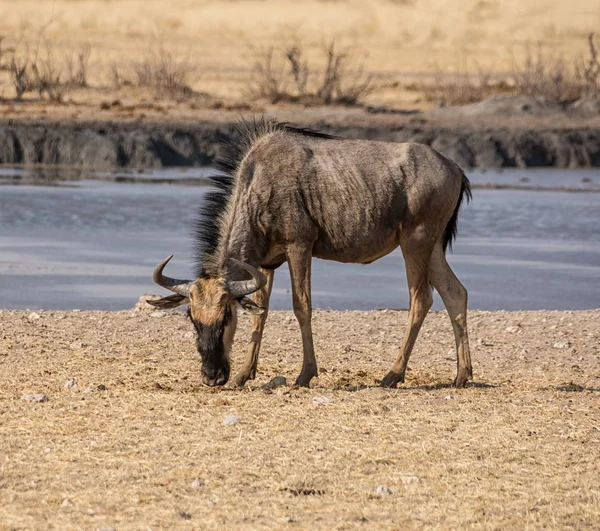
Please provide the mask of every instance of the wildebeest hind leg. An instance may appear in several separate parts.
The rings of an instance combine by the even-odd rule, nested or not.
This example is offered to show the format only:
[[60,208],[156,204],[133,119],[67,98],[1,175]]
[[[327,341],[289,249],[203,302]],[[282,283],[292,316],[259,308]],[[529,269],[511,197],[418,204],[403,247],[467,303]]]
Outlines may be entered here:
[[234,381],[236,386],[243,387],[247,380],[255,379],[262,337],[268,313],[269,301],[274,278],[274,270],[259,268],[267,278],[267,284],[261,289],[255,292],[252,297],[254,302],[259,306],[266,309],[263,313],[258,315],[252,315],[252,331],[251,340],[243,366],[236,376]]
[[456,387],[463,387],[468,380],[472,379],[472,368],[469,347],[467,327],[467,291],[455,275],[448,264],[441,243],[434,248],[430,262],[430,280],[440,295],[448,312],[454,331],[457,353],[457,376],[454,383]]
[[401,240],[401,245],[406,265],[406,269],[410,298],[410,305],[407,328],[399,354],[390,371],[381,381],[381,387],[395,387],[398,382],[404,382],[406,369],[414,345],[423,322],[433,302],[428,276],[428,265],[431,254],[431,247],[424,238],[419,238],[415,234],[409,238]]
[[318,376],[316,358],[315,359],[311,321],[312,314],[311,299],[311,260],[312,254],[311,249],[304,245],[291,245],[286,252],[292,285],[293,303],[294,312],[300,326],[303,346],[303,359],[302,370],[296,381],[296,385],[307,387],[313,377]]

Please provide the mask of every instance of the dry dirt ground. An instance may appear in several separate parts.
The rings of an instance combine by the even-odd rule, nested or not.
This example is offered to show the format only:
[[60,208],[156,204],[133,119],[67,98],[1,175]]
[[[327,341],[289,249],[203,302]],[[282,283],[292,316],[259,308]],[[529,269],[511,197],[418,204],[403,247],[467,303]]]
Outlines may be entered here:
[[[476,382],[459,391],[449,386],[456,370],[451,329],[445,312],[432,312],[427,318],[411,361],[406,383],[395,391],[378,388],[375,382],[389,369],[408,317],[405,311],[341,312],[315,311],[314,328],[321,374],[310,390],[286,386],[267,391],[260,386],[277,375],[292,381],[299,369],[301,347],[298,327],[291,312],[275,312],[269,316],[258,378],[244,390],[203,388],[199,383],[199,364],[189,324],[182,313],[140,312],[32,312],[0,311],[0,529],[196,529],[222,527],[256,529],[363,528],[600,529],[600,310],[573,312],[470,312],[470,328]],[[249,317],[241,316],[233,367],[238,366],[249,330]],[[29,402],[24,395],[45,394],[47,402]]]

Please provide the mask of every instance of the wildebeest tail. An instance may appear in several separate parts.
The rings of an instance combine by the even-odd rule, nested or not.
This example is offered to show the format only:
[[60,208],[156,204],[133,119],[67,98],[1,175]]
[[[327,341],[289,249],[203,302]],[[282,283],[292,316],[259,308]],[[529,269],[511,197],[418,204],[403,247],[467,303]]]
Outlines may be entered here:
[[447,248],[452,248],[452,244],[457,235],[458,227],[458,218],[460,209],[464,198],[466,197],[467,203],[472,199],[471,185],[464,172],[462,174],[461,191],[454,211],[445,229],[444,235],[443,248],[445,252]]

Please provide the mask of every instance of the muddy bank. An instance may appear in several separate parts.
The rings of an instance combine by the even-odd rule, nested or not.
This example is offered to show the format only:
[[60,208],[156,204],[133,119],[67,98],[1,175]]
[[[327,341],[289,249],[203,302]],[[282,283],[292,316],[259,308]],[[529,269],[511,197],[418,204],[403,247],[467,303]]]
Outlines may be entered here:
[[[99,169],[124,168],[154,168],[180,166],[206,166],[211,164],[218,153],[220,142],[234,137],[236,117],[232,115],[228,121],[199,121],[192,123],[137,121],[70,121],[8,120],[0,121],[0,164],[39,164],[83,166]],[[497,128],[437,125],[424,118],[401,119],[396,123],[387,116],[365,122],[347,123],[332,120],[296,121],[305,126],[344,137],[399,142],[414,141],[431,145],[466,168],[535,167],[584,168],[600,166],[600,128],[588,127],[563,129],[541,128],[536,129],[504,127]]]

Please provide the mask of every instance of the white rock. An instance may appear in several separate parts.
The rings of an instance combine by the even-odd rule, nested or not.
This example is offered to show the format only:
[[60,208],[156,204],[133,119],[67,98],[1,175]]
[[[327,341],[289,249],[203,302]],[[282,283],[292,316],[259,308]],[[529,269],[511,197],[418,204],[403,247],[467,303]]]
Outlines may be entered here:
[[158,310],[160,311],[155,311],[151,313],[150,312],[150,317],[157,318],[161,318],[166,316],[168,314],[164,311],[162,311]]
[[27,318],[29,321],[33,321],[37,320],[41,318],[40,314],[36,313],[37,312],[33,312],[29,314]]
[[448,395],[444,397],[444,400],[455,400],[455,396],[451,395]]
[[391,495],[392,493],[391,489],[388,487],[384,485],[380,485],[376,487],[376,491],[378,495]]
[[192,482],[191,487],[191,488],[196,489],[200,487],[205,485],[205,481],[201,479],[196,479]]
[[147,312],[151,312],[155,310],[155,307],[148,303],[149,300],[157,300],[161,298],[160,296],[151,294],[144,294],[140,296],[138,301],[132,309],[132,313]]
[[318,404],[333,403],[333,398],[324,396],[316,396],[314,397],[313,398],[313,403]]
[[571,345],[568,341],[564,341],[562,342],[558,342],[554,343],[553,347],[557,349],[566,349],[570,347]]
[[76,390],[77,388],[77,380],[74,378],[68,381],[64,384],[64,388],[70,390]]
[[422,479],[418,476],[414,475],[408,475],[406,476],[402,476],[401,480],[405,485],[415,483],[420,483]]
[[506,331],[510,333],[516,333],[520,331],[520,327],[518,326],[510,326],[506,328]]
[[48,399],[47,395],[40,393],[36,394],[23,394],[21,398],[26,401],[39,403],[48,401]]
[[65,498],[62,503],[61,505],[64,507],[66,507],[73,506],[73,502],[70,499],[66,498]]
[[240,416],[236,415],[226,415],[223,421],[223,425],[232,425],[237,423],[241,418]]

